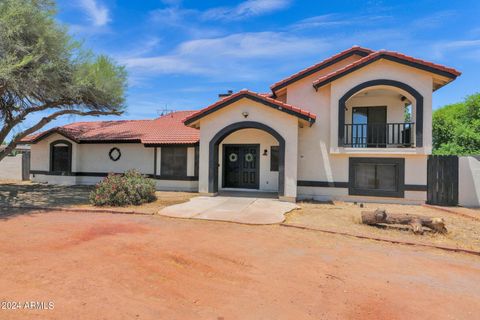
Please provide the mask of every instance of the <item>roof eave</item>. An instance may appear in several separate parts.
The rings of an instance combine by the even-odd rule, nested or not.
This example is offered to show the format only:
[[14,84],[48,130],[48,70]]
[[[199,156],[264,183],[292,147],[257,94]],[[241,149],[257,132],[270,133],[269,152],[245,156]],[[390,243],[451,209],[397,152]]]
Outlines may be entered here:
[[321,81],[318,80],[313,82],[313,87],[317,90],[321,87],[351,73],[379,60],[383,59],[395,62],[426,71],[431,73],[440,75],[445,77],[451,79],[448,83],[456,79],[461,73],[457,71],[455,73],[452,69],[452,72],[445,70],[441,70],[437,68],[397,57],[382,53],[373,58],[368,60],[340,73]]
[[307,115],[275,104],[267,100],[267,98],[255,95],[248,92],[244,92],[240,91],[239,93],[223,100],[218,103],[212,107],[207,107],[205,111],[201,112],[197,115],[184,119],[184,124],[187,126],[191,126],[195,124],[202,118],[226,106],[236,102],[244,98],[249,99],[255,102],[263,104],[272,108],[292,115],[297,117],[310,123],[314,123],[317,117],[313,115]]
[[292,77],[291,79],[287,78],[271,86],[270,88],[274,96],[275,96],[278,91],[288,86],[293,83],[298,81],[315,73],[336,63],[341,61],[353,55],[358,55],[364,57],[368,56],[370,54],[374,52],[369,49],[358,47],[354,47],[347,50],[343,53],[333,57],[327,59],[323,62],[319,63],[317,67],[308,70],[301,74]]

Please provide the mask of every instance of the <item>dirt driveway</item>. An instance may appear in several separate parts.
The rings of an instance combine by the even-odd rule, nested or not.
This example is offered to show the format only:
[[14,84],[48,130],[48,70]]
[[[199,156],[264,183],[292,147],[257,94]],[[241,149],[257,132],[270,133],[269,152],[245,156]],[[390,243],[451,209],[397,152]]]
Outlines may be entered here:
[[373,242],[279,226],[249,226],[219,222],[173,219],[154,216],[93,213],[74,213],[56,212],[22,214],[18,212],[0,220],[0,301],[54,301],[54,310],[0,310],[0,319],[40,318],[45,319],[476,319],[480,311],[480,258],[469,255]]

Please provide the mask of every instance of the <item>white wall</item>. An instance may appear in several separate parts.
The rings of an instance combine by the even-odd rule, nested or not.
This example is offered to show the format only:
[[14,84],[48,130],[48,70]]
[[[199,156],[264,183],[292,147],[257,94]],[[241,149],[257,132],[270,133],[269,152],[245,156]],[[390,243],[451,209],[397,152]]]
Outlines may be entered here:
[[22,180],[22,160],[23,154],[18,154],[15,156],[7,156],[0,161],[0,180]]
[[[349,182],[349,159],[350,155],[340,154],[331,157],[327,157],[327,161],[320,163],[315,167],[302,162],[312,162],[312,160],[303,158],[299,160],[299,180],[330,182]],[[404,179],[405,184],[426,186],[427,182],[427,156],[423,155],[414,155],[410,156],[400,155],[381,155],[382,158],[405,158],[405,174]],[[322,187],[298,187],[298,192],[299,198],[336,199],[350,199],[354,200],[360,197],[348,196],[348,188]],[[425,191],[405,191],[405,200],[426,202],[426,195]],[[364,154],[360,154],[356,157],[378,157],[378,155]],[[380,198],[374,197],[375,198],[380,200]]]
[[50,171],[50,143],[51,143],[57,140],[64,140],[69,141],[72,145],[72,171],[76,172],[77,162],[76,156],[77,154],[77,144],[74,142],[58,134],[52,134],[39,142],[31,145],[31,165],[30,169],[40,171]]
[[459,157],[459,205],[467,207],[480,207],[480,156],[475,157],[469,156],[471,157]]
[[[200,154],[199,191],[202,193],[208,193],[208,186],[209,142],[219,131],[231,124],[244,121],[253,121],[262,123],[267,125],[279,133],[286,140],[285,161],[285,197],[292,201],[296,196],[297,168],[298,118],[280,111],[276,111],[271,108],[259,103],[246,99],[242,99],[234,103],[205,117],[200,120]],[[248,112],[248,118],[244,118],[242,112]]]
[[[144,174],[154,174],[154,148],[147,148],[142,144],[78,144],[57,134],[53,134],[37,143],[31,145],[31,170],[42,171],[49,171],[50,167],[50,143],[60,139],[72,142],[72,172],[107,173],[111,172],[116,173],[122,173],[130,169],[135,169]],[[66,185],[73,185],[78,184],[93,185],[100,181],[103,177],[77,176],[58,176],[42,174],[32,174],[31,180],[37,182]],[[198,191],[198,181],[156,180],[157,191],[158,190]],[[188,148],[187,171],[188,176],[194,176],[194,148]],[[120,159],[116,161],[112,161],[109,157],[109,151],[114,147],[120,149],[121,155]],[[160,174],[160,162],[161,148],[158,148],[157,169]]]
[[[331,127],[330,146],[333,150],[338,149],[338,101],[345,93],[354,87],[369,80],[384,79],[396,80],[404,83],[416,89],[424,97],[423,116],[423,148],[416,148],[424,154],[430,154],[432,146],[432,138],[431,134],[432,126],[432,102],[433,80],[432,75],[426,72],[390,61],[380,60],[347,75],[333,82],[329,85],[331,89],[331,94],[330,107],[331,111],[330,115]],[[410,101],[415,101],[412,96],[407,93],[400,90]],[[390,87],[381,86],[376,87],[388,89]]]
[[[259,165],[259,189],[262,191],[278,191],[278,172],[270,172],[270,147],[279,145],[276,139],[269,134],[261,130],[255,129],[244,129],[235,132],[228,136],[219,146],[219,161],[220,165],[219,170],[219,188],[220,190],[222,185],[223,169],[223,144],[260,144]],[[262,153],[266,148],[268,155],[263,157]]]

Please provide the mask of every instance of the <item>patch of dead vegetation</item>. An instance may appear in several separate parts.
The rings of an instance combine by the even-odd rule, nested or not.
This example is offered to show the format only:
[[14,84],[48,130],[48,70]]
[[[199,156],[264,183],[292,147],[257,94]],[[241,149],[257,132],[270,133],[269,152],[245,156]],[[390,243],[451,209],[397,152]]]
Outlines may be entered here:
[[[399,241],[406,241],[447,246],[471,250],[480,250],[480,221],[463,216],[429,207],[412,205],[366,203],[361,207],[352,203],[338,201],[330,203],[306,202],[299,203],[301,208],[286,215],[285,224],[298,225],[314,228],[325,229],[332,231],[352,233],[364,236],[381,237]],[[378,208],[383,208],[392,213],[405,213],[444,218],[448,232],[443,235],[426,230],[423,236],[415,235],[408,226],[393,225],[371,226],[361,224],[361,211],[374,210]],[[470,210],[463,207],[462,210]],[[475,213],[479,211],[471,210]]]

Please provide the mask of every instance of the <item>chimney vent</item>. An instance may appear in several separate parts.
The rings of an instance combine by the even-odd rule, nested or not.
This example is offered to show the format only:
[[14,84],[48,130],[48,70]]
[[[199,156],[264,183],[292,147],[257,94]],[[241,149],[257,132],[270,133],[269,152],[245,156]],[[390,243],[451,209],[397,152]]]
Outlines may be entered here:
[[229,96],[233,94],[233,90],[228,90],[227,93],[222,93],[218,94],[219,99],[220,98],[224,98]]

